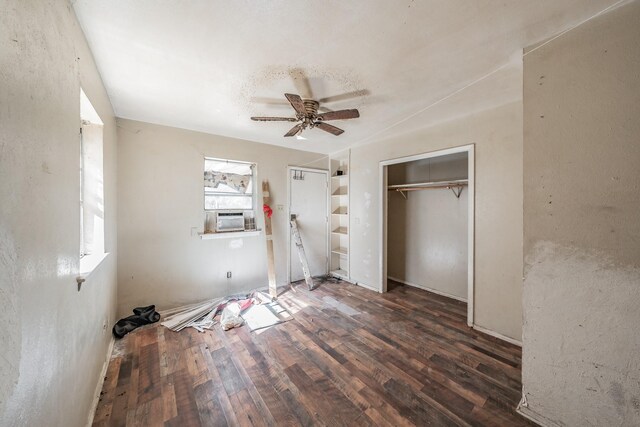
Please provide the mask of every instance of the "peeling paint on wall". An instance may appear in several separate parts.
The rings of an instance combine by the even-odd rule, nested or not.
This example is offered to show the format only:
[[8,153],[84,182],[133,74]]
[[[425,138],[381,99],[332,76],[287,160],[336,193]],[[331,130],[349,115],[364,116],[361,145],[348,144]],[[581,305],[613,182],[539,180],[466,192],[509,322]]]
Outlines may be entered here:
[[640,1],[632,1],[601,15],[526,55],[524,59],[524,209],[523,364],[522,377],[528,407],[519,410],[553,425],[638,426],[640,422],[640,224],[638,214],[640,210],[640,144],[640,107],[638,103],[640,59]]
[[[554,414],[556,423],[561,421],[569,425],[580,425],[589,420],[592,425],[604,425],[605,420],[612,425],[632,425],[640,419],[640,350],[639,312],[640,302],[640,267],[620,267],[606,252],[563,246],[546,240],[536,244],[525,260],[524,309],[524,341],[523,382],[526,386],[529,409],[523,410],[542,415]],[[598,401],[598,405],[583,405],[594,399]]]
[[20,318],[18,307],[19,303],[16,284],[17,280],[16,273],[17,255],[12,236],[0,225],[0,325],[3,325],[0,329],[0,379],[0,413],[4,412],[7,401],[12,394],[19,377],[21,338],[21,328],[18,322]]

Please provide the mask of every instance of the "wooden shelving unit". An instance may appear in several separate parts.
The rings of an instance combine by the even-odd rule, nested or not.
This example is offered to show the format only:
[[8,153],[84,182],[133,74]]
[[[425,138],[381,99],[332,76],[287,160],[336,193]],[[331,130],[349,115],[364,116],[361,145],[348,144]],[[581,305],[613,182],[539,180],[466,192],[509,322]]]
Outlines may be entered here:
[[[330,263],[330,274],[335,277],[349,281],[349,250],[350,246],[349,233],[349,160],[350,151],[346,151],[337,156],[331,158],[331,185],[330,189],[331,217],[331,227],[330,246],[331,250]],[[342,174],[338,175],[339,170]]]

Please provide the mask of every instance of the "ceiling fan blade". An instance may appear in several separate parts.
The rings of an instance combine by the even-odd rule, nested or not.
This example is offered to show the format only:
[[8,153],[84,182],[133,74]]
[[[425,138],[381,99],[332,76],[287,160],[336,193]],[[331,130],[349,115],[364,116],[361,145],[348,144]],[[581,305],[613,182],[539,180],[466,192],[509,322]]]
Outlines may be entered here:
[[290,104],[285,100],[280,99],[282,98],[259,97],[251,97],[250,100],[251,103],[256,103],[268,105],[279,106],[284,106],[289,107]]
[[292,79],[298,93],[303,97],[307,99],[313,99],[313,94],[309,80],[303,69],[299,68],[294,68],[289,71],[289,74]]
[[351,119],[360,117],[358,109],[349,109],[347,110],[341,110],[324,113],[318,115],[319,118],[325,121],[332,120],[338,120]]
[[282,121],[295,122],[299,120],[295,118],[277,117],[251,117],[251,120],[258,121]]
[[320,122],[319,122],[314,126],[319,128],[336,136],[340,135],[345,131],[341,129],[326,123]]
[[285,137],[291,137],[295,135],[299,132],[304,129],[304,125],[305,124],[301,123],[299,124],[298,124],[288,131],[284,136]]
[[297,113],[301,115],[306,115],[306,110],[304,106],[304,104],[300,96],[293,94],[285,94],[285,96],[292,106],[296,112]]
[[351,99],[353,98],[365,96],[370,94],[370,91],[366,89],[361,89],[363,90],[358,90],[338,95],[331,96],[319,99],[318,102],[323,103],[335,102],[340,101]]

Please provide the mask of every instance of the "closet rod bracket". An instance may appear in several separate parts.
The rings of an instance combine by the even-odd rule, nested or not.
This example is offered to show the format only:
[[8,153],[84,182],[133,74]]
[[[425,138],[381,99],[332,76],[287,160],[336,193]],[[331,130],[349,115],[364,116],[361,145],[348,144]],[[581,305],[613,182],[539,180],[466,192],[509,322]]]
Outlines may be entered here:
[[463,186],[458,186],[456,187],[449,187],[457,198],[460,198],[461,193],[463,189]]

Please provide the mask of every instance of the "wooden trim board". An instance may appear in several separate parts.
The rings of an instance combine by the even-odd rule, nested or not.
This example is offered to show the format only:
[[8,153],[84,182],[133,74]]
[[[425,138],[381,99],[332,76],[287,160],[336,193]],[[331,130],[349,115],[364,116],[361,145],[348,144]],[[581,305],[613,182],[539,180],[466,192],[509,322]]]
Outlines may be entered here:
[[[271,218],[263,211],[265,227],[264,225],[267,250],[267,263],[268,271],[269,293],[272,298],[277,298],[277,288],[275,270],[274,250],[273,246],[272,225]],[[271,206],[271,201],[268,183],[267,181],[263,181],[262,185],[263,197],[263,205],[267,205]]]

